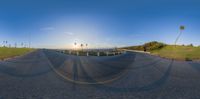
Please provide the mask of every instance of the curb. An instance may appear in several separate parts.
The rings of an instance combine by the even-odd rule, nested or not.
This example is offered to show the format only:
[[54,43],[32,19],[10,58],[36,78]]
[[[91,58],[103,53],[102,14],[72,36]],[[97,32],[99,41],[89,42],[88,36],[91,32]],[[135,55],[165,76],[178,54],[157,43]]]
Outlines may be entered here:
[[136,50],[132,50],[122,49],[123,51],[132,52],[143,53],[150,54],[150,52],[140,51]]

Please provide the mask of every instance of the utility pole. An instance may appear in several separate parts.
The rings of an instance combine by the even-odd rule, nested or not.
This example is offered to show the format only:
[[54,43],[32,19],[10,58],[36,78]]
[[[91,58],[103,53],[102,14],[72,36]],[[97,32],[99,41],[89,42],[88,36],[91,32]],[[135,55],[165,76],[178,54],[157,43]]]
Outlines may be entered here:
[[15,48],[17,48],[17,43],[14,44]]
[[75,41],[74,46],[75,44],[75,49],[76,51],[76,47],[77,43]]
[[182,34],[183,30],[185,30],[185,26],[181,25],[179,29],[180,29],[180,32],[178,36],[175,41],[175,48],[179,39]]
[[83,53],[83,46],[85,45],[81,44],[82,51]]
[[28,40],[29,38],[28,43],[29,41],[28,47],[31,48],[31,33],[28,33],[28,37],[29,35]]
[[3,41],[3,47],[5,47],[5,41]]

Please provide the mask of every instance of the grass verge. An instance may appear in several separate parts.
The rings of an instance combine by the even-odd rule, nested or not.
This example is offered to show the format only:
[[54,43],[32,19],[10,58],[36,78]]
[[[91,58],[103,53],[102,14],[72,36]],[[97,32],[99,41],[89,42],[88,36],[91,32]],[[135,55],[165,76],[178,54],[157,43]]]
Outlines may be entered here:
[[161,57],[173,59],[180,60],[190,61],[193,60],[199,60],[200,58],[200,47],[186,46],[176,46],[176,47],[173,45],[168,45],[160,49],[150,51],[151,53],[151,54],[160,56]]
[[0,47],[0,60],[6,59],[7,58],[11,58],[17,56],[23,55],[34,50],[35,49],[27,48],[14,48]]

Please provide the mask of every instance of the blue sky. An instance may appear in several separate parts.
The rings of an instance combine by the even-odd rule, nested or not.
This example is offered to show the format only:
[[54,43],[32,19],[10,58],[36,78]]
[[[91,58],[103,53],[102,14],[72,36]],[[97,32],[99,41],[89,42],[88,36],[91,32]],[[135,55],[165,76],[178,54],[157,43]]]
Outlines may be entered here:
[[154,40],[172,44],[177,36],[179,31],[179,26],[182,25],[187,26],[183,34],[178,42],[180,44],[188,44],[192,43],[195,45],[200,45],[200,35],[199,31],[200,23],[200,15],[199,11],[200,7],[200,1],[196,0],[0,0],[0,42],[7,40],[10,44],[14,45],[15,42],[19,44],[23,42],[27,44],[30,38],[32,48],[33,47],[42,48],[73,48],[73,42],[88,44],[90,48],[107,47],[115,47],[135,45],[142,44],[149,41],[154,41]]

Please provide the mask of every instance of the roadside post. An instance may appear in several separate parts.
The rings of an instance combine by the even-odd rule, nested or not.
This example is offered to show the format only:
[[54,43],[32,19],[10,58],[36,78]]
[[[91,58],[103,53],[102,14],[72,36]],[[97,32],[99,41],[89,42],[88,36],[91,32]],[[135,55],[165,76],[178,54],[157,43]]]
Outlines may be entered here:
[[182,25],[179,27],[180,31],[180,32],[177,37],[175,41],[175,48],[177,45],[177,43],[179,39],[182,34],[183,30],[185,30],[185,26]]
[[77,51],[76,55],[77,53],[77,56],[79,56],[79,52]]

